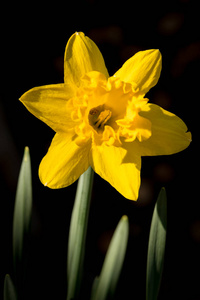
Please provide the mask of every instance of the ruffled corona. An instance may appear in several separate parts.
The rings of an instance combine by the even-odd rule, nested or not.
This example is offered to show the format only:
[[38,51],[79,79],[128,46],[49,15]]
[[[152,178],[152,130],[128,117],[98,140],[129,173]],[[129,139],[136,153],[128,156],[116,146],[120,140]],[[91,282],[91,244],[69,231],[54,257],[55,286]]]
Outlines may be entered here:
[[86,142],[90,139],[97,145],[104,143],[107,145],[122,146],[122,141],[129,142],[133,142],[136,138],[140,141],[148,139],[151,135],[151,122],[145,118],[140,116],[139,113],[148,100],[143,98],[133,87],[131,84],[123,82],[118,78],[114,76],[108,79],[101,73],[93,71],[84,76],[82,85],[78,90],[75,97],[68,102],[67,109],[71,111],[71,117],[74,122],[75,138],[75,142],[79,145]]

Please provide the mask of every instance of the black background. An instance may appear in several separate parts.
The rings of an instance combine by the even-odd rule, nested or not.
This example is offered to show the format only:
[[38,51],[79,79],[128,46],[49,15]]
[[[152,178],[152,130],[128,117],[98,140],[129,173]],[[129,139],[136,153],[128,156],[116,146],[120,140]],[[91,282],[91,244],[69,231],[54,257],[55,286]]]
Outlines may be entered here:
[[25,295],[25,299],[65,299],[66,287],[66,258],[68,230],[76,187],[76,183],[65,189],[53,190],[43,187],[38,178],[37,172],[40,161],[45,154],[54,134],[52,130],[29,113],[18,100],[23,93],[34,86],[63,82],[63,58],[66,42],[75,31],[82,31],[96,42],[103,55],[110,75],[120,68],[123,63],[137,51],[155,48],[160,49],[163,57],[163,67],[159,83],[146,95],[151,101],[176,114],[184,120],[193,136],[193,142],[185,151],[171,156],[147,157],[142,158],[142,182],[139,200],[135,202],[125,199],[106,182],[96,175],[94,184],[87,239],[84,284],[82,298],[88,295],[94,277],[99,274],[112,233],[122,215],[127,213],[130,224],[130,232],[127,252],[115,299],[145,299],[145,280],[147,247],[150,224],[154,205],[161,186],[165,186],[168,198],[168,227],[166,253],[163,278],[160,293],[160,299],[200,299],[199,283],[200,273],[199,254],[200,250],[199,175],[199,161],[197,141],[199,126],[199,73],[200,65],[199,10],[198,1],[186,0],[156,1],[85,1],[47,3],[43,2],[11,3],[1,5],[1,34],[0,59],[1,63],[0,100],[0,235],[1,239],[0,272],[1,296],[4,276],[7,273],[13,274],[12,263],[12,219],[17,179],[24,148],[29,145],[32,162],[33,190],[33,212],[31,236],[31,247]]

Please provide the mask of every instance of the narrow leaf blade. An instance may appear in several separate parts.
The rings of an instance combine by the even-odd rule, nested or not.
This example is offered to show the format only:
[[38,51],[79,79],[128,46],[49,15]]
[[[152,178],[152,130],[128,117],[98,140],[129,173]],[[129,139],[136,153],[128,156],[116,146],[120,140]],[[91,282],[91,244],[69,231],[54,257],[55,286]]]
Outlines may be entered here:
[[4,300],[17,300],[17,297],[15,288],[10,276],[8,274],[5,276],[4,283]]
[[72,299],[76,297],[79,291],[82,272],[83,259],[85,250],[85,243],[89,212],[93,179],[94,172],[90,166],[87,171],[79,178],[75,200],[74,206],[71,219],[69,236],[68,247],[67,269],[68,291],[67,295],[67,299]]
[[25,146],[24,154],[19,175],[15,202],[13,222],[13,258],[15,274],[17,279],[21,277],[23,272],[24,264],[23,257],[25,249],[25,245],[27,244],[27,236],[29,232],[30,227],[32,204],[32,193],[31,170],[31,165],[29,152],[29,148]]
[[167,200],[166,193],[164,188],[162,188],[159,194],[154,210],[151,224],[149,240],[147,260],[147,267],[146,290],[146,300],[153,300],[157,299],[159,291],[161,280],[164,262],[165,247],[166,241],[167,219]]
[[101,272],[100,276],[96,282],[95,281],[95,286],[92,291],[91,300],[105,300],[108,296],[113,297],[121,271],[123,264],[127,246],[129,229],[128,220],[128,216],[123,216],[118,224],[111,241],[107,252]]

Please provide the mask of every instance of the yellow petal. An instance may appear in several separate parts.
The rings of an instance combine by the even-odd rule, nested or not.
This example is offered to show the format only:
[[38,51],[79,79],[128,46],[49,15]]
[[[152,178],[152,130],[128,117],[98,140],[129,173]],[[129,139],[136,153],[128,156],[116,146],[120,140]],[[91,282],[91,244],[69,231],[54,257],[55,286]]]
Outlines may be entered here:
[[67,44],[65,52],[64,61],[64,78],[65,82],[69,82],[69,81],[79,87],[81,77],[85,75],[87,72],[94,71],[98,71],[104,74],[107,78],[109,77],[108,72],[105,65],[103,57],[100,51],[96,45],[91,39],[86,36],[81,32],[77,32],[72,35]]
[[136,53],[136,54],[126,61],[123,65],[115,74],[115,76],[120,78],[122,81],[127,82],[134,84],[136,83],[136,87],[138,87],[141,94],[145,94],[157,83],[160,76],[161,68],[161,63],[162,59],[160,51],[156,49],[152,49],[152,50],[141,51]]
[[151,121],[152,125],[152,134],[150,138],[140,143],[137,143],[138,150],[135,151],[140,151],[142,156],[167,155],[179,152],[183,150],[188,147],[191,141],[191,133],[187,131],[187,127],[185,123],[178,117],[172,113],[169,112],[156,105],[152,104],[148,104],[143,107],[143,111],[140,114]]
[[126,149],[119,147],[112,146],[108,146],[104,145],[98,146],[94,146],[92,153],[92,158],[91,165],[95,172],[108,182],[121,194],[128,199],[133,200],[137,200],[140,186],[140,178],[141,160],[140,156],[131,151],[126,151]]
[[90,144],[85,144],[81,147],[77,146],[75,142],[73,141],[73,137],[68,134],[59,134],[57,133],[54,137],[46,155],[42,160],[39,169],[39,176],[41,181],[44,185],[49,187],[53,189],[62,188],[67,186],[71,184],[78,179],[83,172],[86,171],[89,166],[89,161],[88,156],[90,148]]
[[71,117],[70,116],[71,112],[68,112],[66,106],[68,99],[74,96],[75,92],[71,85],[63,84],[55,84],[53,85],[49,85],[38,87],[31,89],[21,96],[20,100],[31,113],[39,119],[43,121],[55,131],[64,131],[68,128],[71,121]]

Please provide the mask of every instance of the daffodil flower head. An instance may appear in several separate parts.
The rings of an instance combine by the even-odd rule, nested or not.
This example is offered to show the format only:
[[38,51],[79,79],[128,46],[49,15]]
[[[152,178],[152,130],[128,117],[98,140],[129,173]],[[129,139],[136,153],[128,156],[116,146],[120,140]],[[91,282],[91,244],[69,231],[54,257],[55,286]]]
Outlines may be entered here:
[[156,105],[149,103],[145,95],[158,81],[161,70],[161,54],[159,50],[148,50],[138,52],[128,60],[124,64],[113,76],[109,77],[102,55],[95,43],[81,32],[72,35],[67,44],[64,59],[64,83],[33,88],[19,98],[29,111],[52,128],[56,133],[46,155],[41,162],[39,169],[39,176],[42,183],[51,188],[61,188],[72,184],[90,165],[94,171],[107,181],[125,197],[132,200],[137,200],[140,186],[141,157],[145,156],[173,154],[185,149],[191,143],[191,133],[187,131],[186,125],[180,118]]

